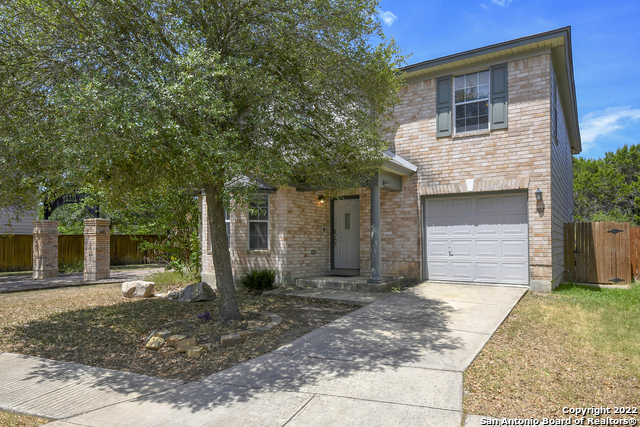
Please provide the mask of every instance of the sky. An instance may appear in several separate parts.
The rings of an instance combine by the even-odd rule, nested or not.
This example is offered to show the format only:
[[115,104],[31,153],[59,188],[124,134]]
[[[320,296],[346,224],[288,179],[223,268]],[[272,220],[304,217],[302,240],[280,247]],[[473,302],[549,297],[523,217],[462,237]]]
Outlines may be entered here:
[[577,156],[587,158],[603,158],[606,152],[612,152],[623,146],[640,143],[640,1],[580,1],[469,0],[459,1],[423,0],[380,0],[380,15],[385,35],[394,38],[405,55],[412,54],[407,60],[407,65],[551,30],[571,26],[574,75],[583,152]]

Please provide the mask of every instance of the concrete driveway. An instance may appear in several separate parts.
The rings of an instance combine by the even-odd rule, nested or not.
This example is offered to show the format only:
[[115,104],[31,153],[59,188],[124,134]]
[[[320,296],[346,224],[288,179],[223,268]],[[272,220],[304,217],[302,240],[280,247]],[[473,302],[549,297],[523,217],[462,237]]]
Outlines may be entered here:
[[[148,386],[118,387],[116,375],[111,388],[108,381],[102,381],[98,388],[103,390],[104,407],[96,408],[95,402],[65,413],[65,420],[49,424],[56,427],[85,426],[105,427],[126,426],[411,426],[461,426],[462,419],[463,373],[527,289],[522,287],[513,287],[424,283],[418,286],[373,303],[322,327],[275,351],[192,383],[183,384],[140,376],[135,381],[127,375],[128,384],[149,381]],[[47,391],[39,411],[24,411],[44,415],[56,413],[57,402],[72,385],[65,382],[64,376],[46,375],[37,378]],[[13,356],[22,372],[37,371],[40,359]],[[95,393],[98,387],[85,378],[85,387]],[[10,355],[0,355],[0,361],[5,367]],[[5,385],[0,380],[0,408]],[[21,393],[19,385],[14,379],[12,389]],[[60,365],[63,372],[65,363],[46,361]],[[26,381],[21,390],[30,389]],[[19,405],[12,405],[13,410],[21,410]]]

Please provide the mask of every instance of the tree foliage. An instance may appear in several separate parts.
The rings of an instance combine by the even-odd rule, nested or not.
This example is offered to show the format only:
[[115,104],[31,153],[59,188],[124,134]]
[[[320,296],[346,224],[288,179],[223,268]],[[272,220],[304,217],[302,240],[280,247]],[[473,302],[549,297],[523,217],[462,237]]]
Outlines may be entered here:
[[574,200],[575,210],[574,215],[576,221],[606,221],[629,222],[640,224],[640,144],[620,148],[615,152],[607,152],[603,159],[594,159],[574,158]]
[[383,161],[384,133],[400,87],[395,71],[402,60],[394,43],[385,39],[377,16],[377,1],[367,0],[0,0],[0,203],[25,203],[40,192],[51,198],[73,187],[113,202],[149,190],[202,188],[206,193],[221,320],[239,318],[224,223],[224,210],[233,198],[241,206],[256,189],[254,176],[278,186],[304,181],[318,186],[347,187],[371,175]]

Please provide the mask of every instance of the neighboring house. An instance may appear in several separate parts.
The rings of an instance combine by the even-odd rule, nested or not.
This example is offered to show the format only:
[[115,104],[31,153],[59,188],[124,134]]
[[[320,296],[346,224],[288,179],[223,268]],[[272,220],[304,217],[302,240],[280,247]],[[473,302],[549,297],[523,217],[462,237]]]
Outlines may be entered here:
[[[264,189],[260,200],[265,212],[258,217],[241,211],[232,212],[228,220],[232,264],[236,279],[250,267],[277,269],[282,282],[291,283],[298,277],[336,273],[394,277],[402,276],[426,280],[523,285],[547,292],[563,281],[563,225],[573,219],[572,155],[581,151],[572,63],[570,28],[568,27],[404,67],[406,85],[402,90],[402,103],[394,110],[398,130],[389,136],[389,160],[369,187],[329,199],[324,191],[299,191],[295,188]],[[203,213],[203,281],[215,281],[205,209]],[[371,221],[381,221],[372,241]],[[379,241],[379,252],[374,250],[372,271],[372,243]]]
[[16,217],[16,214],[12,211],[4,210],[0,210],[0,235],[4,234],[17,235],[31,235],[33,230],[33,221],[38,219],[37,214],[30,213],[26,213]]

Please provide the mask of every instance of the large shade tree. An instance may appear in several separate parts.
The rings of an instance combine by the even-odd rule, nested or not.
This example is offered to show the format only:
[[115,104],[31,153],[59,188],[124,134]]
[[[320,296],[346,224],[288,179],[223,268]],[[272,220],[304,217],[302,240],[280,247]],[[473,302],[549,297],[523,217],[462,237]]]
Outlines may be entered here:
[[385,40],[377,16],[377,1],[359,0],[0,0],[0,203],[17,205],[33,199],[33,195],[45,192],[50,198],[70,184],[75,188],[88,189],[113,202],[128,196],[143,197],[146,189],[203,189],[207,199],[213,258],[219,292],[220,321],[239,318],[224,221],[224,208],[243,205],[255,190],[256,177],[276,186],[302,182],[317,186],[348,187],[370,175],[381,165],[389,116],[398,98],[397,66],[403,61],[393,40]]

